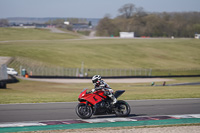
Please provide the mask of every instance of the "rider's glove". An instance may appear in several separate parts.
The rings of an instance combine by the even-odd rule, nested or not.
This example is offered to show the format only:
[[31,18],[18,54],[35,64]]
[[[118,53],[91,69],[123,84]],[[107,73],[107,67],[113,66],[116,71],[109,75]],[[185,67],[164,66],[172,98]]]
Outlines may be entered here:
[[92,89],[91,92],[94,92],[95,90],[96,89]]

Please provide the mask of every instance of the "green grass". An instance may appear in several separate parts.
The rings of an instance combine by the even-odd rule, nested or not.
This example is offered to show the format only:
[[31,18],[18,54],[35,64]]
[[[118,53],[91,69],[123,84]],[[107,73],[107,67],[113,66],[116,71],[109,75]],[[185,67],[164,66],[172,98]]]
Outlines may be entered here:
[[[0,89],[0,104],[17,103],[32,103],[55,102],[68,102],[77,101],[78,96],[83,88],[89,88],[89,90],[93,88],[93,84],[81,83],[83,84],[78,83],[74,84],[65,84],[53,83],[41,82],[21,80],[20,81],[19,83],[12,84],[8,84],[7,87],[9,89]],[[115,91],[123,89],[127,91],[120,97],[120,99],[127,100],[151,99],[165,99],[188,98],[200,98],[200,87],[199,85],[189,86],[151,86],[150,87],[151,83],[129,84],[113,84],[115,83],[110,84],[108,83]],[[196,82],[200,82],[200,78],[175,78],[175,81],[172,81],[166,83],[168,84],[175,83]],[[156,82],[156,85],[160,85],[163,83],[161,82]]]
[[78,38],[78,35],[67,34],[59,33],[60,34],[56,33],[53,33],[46,29],[31,29],[27,28],[29,29],[21,28],[0,28],[0,41],[18,40],[50,40],[54,39],[52,40],[59,39],[71,39]]
[[57,66],[73,68],[81,68],[81,63],[83,60],[85,68],[141,68],[164,69],[177,69],[184,68],[188,69],[195,68],[200,68],[200,45],[199,40],[189,39],[149,39],[145,40],[141,39],[133,39],[129,40],[125,39],[109,39],[105,40],[57,40],[47,41],[25,42],[18,42],[0,43],[0,56],[23,57],[41,62],[52,64],[56,64]]
[[[70,39],[81,37],[71,34],[61,34],[49,32],[49,30],[40,29],[0,28],[0,40],[17,40],[19,41],[5,42],[0,42],[0,56],[6,56],[26,58],[27,60],[46,63],[46,64],[51,65],[72,68],[80,68],[83,61],[84,63],[84,67],[87,68],[141,68],[164,69],[196,69],[200,69],[200,41],[196,39],[98,39],[92,40]],[[155,75],[158,73],[163,73],[158,70],[151,74]],[[196,73],[196,71],[188,73]],[[33,40],[31,41],[24,41],[26,40]],[[166,71],[165,73],[171,74]]]

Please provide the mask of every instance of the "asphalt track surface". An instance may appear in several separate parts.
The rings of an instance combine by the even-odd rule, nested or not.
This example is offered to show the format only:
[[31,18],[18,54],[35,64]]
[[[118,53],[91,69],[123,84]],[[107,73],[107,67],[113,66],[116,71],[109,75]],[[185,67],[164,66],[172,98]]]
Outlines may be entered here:
[[[68,102],[64,103],[47,103],[25,104],[1,104],[0,107],[0,123],[15,122],[41,121],[58,120],[64,120],[81,119],[76,115],[75,110],[75,108],[78,103],[79,102]],[[130,105],[131,106],[131,110],[130,117],[146,116],[157,115],[171,115],[192,114],[200,114],[200,99],[196,98],[198,99],[177,99],[155,100],[135,100],[127,101]],[[108,115],[104,116],[93,116],[92,119],[103,118],[116,118],[115,115]]]

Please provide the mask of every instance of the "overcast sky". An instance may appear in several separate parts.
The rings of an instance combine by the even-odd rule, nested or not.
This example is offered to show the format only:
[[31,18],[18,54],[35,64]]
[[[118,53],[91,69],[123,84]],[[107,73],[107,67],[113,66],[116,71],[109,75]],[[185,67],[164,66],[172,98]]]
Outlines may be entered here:
[[196,11],[200,12],[200,0],[0,0],[0,18],[15,17],[64,17],[87,18],[101,18],[105,16],[105,15],[110,13],[111,17],[115,17],[120,14],[118,14],[118,9],[123,6],[123,5],[128,3],[132,3],[136,5],[136,7],[142,7],[148,12],[169,12]]

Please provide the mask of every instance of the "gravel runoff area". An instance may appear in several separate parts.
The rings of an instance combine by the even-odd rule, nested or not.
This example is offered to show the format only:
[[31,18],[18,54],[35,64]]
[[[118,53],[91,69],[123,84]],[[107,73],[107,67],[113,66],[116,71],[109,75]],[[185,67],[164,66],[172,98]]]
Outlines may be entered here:
[[[173,81],[174,79],[158,78],[121,78],[119,79],[105,79],[107,83],[144,83],[159,82],[169,81]],[[36,81],[47,82],[62,83],[91,83],[91,79],[50,79],[34,78],[23,78],[18,76],[18,78],[28,80]]]
[[[92,132],[99,133],[199,133],[200,129],[200,126],[174,126],[170,127],[147,127],[149,128],[138,127],[134,128],[134,127],[114,128],[103,128],[85,129],[78,129],[60,130],[42,131],[35,131],[34,133],[94,133]],[[32,133],[34,132],[25,132],[28,133]]]

